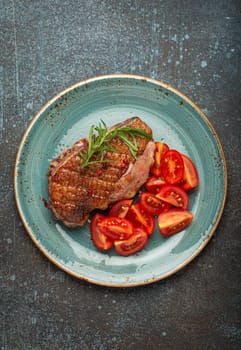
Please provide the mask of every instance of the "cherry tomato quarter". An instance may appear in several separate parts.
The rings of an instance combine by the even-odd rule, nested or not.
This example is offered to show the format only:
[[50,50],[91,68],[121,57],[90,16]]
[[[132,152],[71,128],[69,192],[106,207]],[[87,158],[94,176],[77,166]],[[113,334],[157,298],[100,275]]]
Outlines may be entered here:
[[180,184],[185,191],[188,191],[197,187],[199,182],[198,172],[197,171],[196,167],[191,159],[187,156],[182,154],[182,157],[184,165],[184,171],[183,178]]
[[158,198],[176,207],[186,210],[188,209],[189,201],[187,193],[182,189],[180,187],[173,185],[164,185],[161,189],[156,196]]
[[149,177],[146,183],[146,190],[151,193],[158,193],[161,187],[166,184],[166,182],[162,176],[158,177],[152,176],[150,177]]
[[185,210],[177,209],[171,209],[167,212],[159,214],[158,219],[158,225],[161,235],[168,237],[179,232],[185,228],[189,225],[193,218],[193,214]]
[[156,197],[155,195],[148,192],[142,192],[140,198],[140,204],[141,206],[148,214],[153,215],[157,215],[164,211],[167,211],[171,206],[172,205]]
[[155,143],[154,161],[154,163],[152,167],[151,166],[150,172],[155,176],[160,176],[161,174],[161,164],[163,156],[165,153],[169,148],[170,147],[166,144],[158,141],[156,142]]
[[148,239],[148,235],[146,231],[140,228],[135,228],[133,234],[126,240],[114,241],[114,246],[116,250],[120,255],[127,256],[134,254],[138,252],[144,248],[147,243]]
[[161,172],[163,176],[167,183],[172,184],[176,184],[181,181],[183,177],[184,169],[184,165],[182,156],[178,151],[174,150],[168,150],[164,155],[161,167]]
[[149,235],[153,233],[155,225],[154,218],[144,210],[141,206],[139,202],[137,203],[132,205],[129,210],[127,214],[127,218],[131,221],[135,229],[136,227],[141,228],[145,230],[146,230]]
[[121,200],[112,205],[111,209],[110,207],[109,216],[111,216],[125,218],[128,211],[131,205],[132,201],[132,199],[128,199],[124,200]]
[[132,223],[128,220],[124,218],[116,217],[105,217],[101,222],[100,220],[99,226],[106,236],[113,240],[124,240],[129,238],[133,233],[133,227]]
[[92,238],[93,243],[96,247],[97,248],[101,250],[106,250],[110,249],[113,245],[113,240],[106,236],[99,225],[106,217],[103,215],[98,213],[94,215],[91,221],[90,228],[91,240]]

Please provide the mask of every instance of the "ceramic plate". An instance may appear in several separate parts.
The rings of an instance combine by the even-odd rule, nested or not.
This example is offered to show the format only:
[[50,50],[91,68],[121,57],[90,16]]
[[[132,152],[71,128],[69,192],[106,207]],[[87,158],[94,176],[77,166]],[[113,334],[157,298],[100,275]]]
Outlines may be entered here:
[[[15,197],[20,216],[29,235],[38,248],[58,267],[76,277],[96,284],[121,287],[141,285],[157,281],[169,276],[185,266],[204,248],[216,229],[222,214],[226,197],[227,185],[227,176],[225,159],[219,139],[208,119],[196,105],[176,89],[155,80],[131,75],[108,75],[87,80],[70,87],[56,96],[47,103],[34,118],[24,135],[17,156],[15,170]],[[155,140],[161,140],[171,147],[189,156],[195,163],[199,174],[200,182],[199,187],[190,193],[190,210],[195,216],[190,226],[180,233],[169,238],[162,237],[156,229],[144,250],[130,257],[118,256],[113,249],[106,253],[96,250],[90,239],[89,222],[84,228],[69,229],[53,219],[52,213],[43,205],[43,198],[48,199],[47,178],[46,174],[51,160],[61,152],[82,137],[87,137],[90,126],[97,123],[102,119],[110,126],[136,114],[152,128]]]

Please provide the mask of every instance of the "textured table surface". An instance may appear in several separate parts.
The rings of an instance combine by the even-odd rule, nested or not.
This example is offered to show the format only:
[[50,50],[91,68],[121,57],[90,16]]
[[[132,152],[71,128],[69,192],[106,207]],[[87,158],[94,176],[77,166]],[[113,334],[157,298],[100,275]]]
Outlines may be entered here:
[[[182,0],[178,1],[106,0],[71,1],[55,0],[0,0],[0,168],[0,350],[31,349],[101,349],[241,349],[241,316],[240,260],[241,207],[240,203],[241,181],[241,103],[241,8],[239,0]],[[193,100],[207,115],[218,134],[226,156],[228,171],[228,194],[224,213],[214,236],[202,253],[185,268],[167,279],[150,285],[132,288],[110,288],[92,285],[69,276],[49,262],[34,245],[24,229],[17,212],[13,192],[13,173],[15,158],[23,132],[42,105],[59,91],[81,80],[99,75],[113,73],[130,73],[155,78],[176,87]]]

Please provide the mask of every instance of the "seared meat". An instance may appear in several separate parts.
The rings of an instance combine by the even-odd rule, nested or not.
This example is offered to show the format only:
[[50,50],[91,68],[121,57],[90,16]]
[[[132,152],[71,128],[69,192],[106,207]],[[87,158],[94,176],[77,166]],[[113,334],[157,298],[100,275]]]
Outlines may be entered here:
[[[141,186],[146,180],[153,161],[153,156],[155,147],[155,143],[145,138],[137,137],[138,155],[136,161],[132,156],[127,145],[118,138],[112,139],[110,143],[118,152],[110,151],[106,152],[105,159],[109,162],[98,163],[94,166],[89,166],[83,169],[81,166],[82,159],[80,155],[80,151],[84,152],[88,146],[88,139],[81,139],[51,162],[48,173],[48,180],[49,198],[50,202],[48,206],[52,211],[56,219],[62,221],[66,226],[71,227],[83,226],[88,219],[91,212],[95,209],[107,209],[109,205],[117,200],[131,198],[135,195]],[[133,117],[110,128],[125,126],[142,129],[152,135],[151,129],[139,117]]]

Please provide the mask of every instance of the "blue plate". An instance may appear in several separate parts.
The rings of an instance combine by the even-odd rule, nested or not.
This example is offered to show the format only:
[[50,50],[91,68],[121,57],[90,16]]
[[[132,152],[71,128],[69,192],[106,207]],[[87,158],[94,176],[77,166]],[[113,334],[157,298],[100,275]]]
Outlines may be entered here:
[[[29,235],[38,248],[57,266],[73,276],[96,284],[120,287],[142,285],[160,280],[176,272],[185,266],[199,254],[211,238],[220,220],[224,207],[227,189],[227,175],[226,164],[221,144],[215,131],[207,118],[199,108],[185,96],[174,88],[155,80],[143,77],[130,75],[109,75],[91,79],[75,84],[57,95],[47,103],[33,119],[22,139],[16,160],[15,171],[15,197],[20,216]],[[51,160],[61,152],[82,137],[87,137],[90,126],[97,123],[102,119],[110,126],[136,114],[152,128],[155,140],[160,140],[190,157],[196,165],[200,180],[199,187],[190,193],[190,210],[195,216],[190,226],[180,233],[169,238],[161,237],[157,229],[149,239],[147,246],[140,252],[130,257],[123,257],[116,254],[114,249],[104,253],[95,249],[90,239],[89,222],[84,228],[69,229],[53,219],[51,212],[43,205],[43,198],[48,199],[47,172]]]

